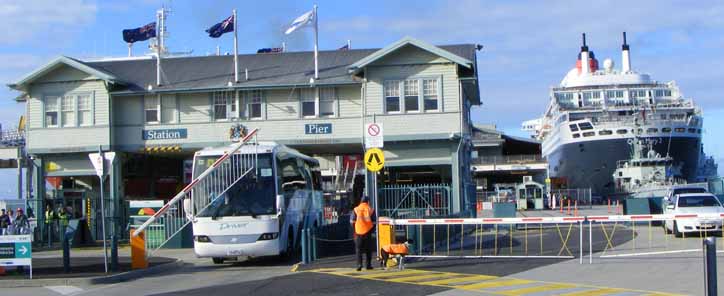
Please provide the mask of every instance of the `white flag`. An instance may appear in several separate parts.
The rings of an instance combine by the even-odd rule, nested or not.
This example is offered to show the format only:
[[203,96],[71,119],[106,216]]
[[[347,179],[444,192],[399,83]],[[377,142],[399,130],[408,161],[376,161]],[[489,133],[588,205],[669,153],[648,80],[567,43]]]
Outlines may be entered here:
[[295,19],[290,26],[285,32],[285,34],[290,34],[296,30],[297,29],[305,25],[310,23],[314,18],[314,10],[312,10]]

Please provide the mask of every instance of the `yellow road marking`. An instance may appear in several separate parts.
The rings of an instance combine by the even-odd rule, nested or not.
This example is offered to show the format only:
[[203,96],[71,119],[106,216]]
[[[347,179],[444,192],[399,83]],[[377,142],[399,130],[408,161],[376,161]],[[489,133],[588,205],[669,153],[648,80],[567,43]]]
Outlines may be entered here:
[[508,286],[512,286],[531,283],[535,281],[516,279],[504,279],[500,280],[490,281],[466,285],[456,286],[456,288],[467,290],[477,290],[489,288],[503,287]]
[[407,270],[392,272],[382,272],[370,274],[365,274],[354,277],[369,279],[381,279],[386,278],[393,279],[396,277],[403,277],[407,275],[418,274],[423,273],[427,273],[430,271],[418,270],[413,270],[409,269],[411,270]]
[[601,288],[603,289],[590,290],[575,292],[558,295],[561,296],[601,296],[605,295],[619,293],[627,291],[623,289],[613,288]]
[[504,295],[508,295],[515,296],[522,295],[530,293],[534,293],[541,292],[558,290],[563,289],[574,288],[578,287],[576,285],[568,284],[546,284],[546,285],[531,287],[524,288],[511,290],[501,291],[497,292]]
[[451,286],[451,284],[464,282],[481,281],[494,279],[499,278],[495,276],[479,275],[469,275],[457,274],[459,277],[452,278],[448,279],[429,281],[424,282],[424,284],[429,285]]
[[[398,282],[404,282],[420,280],[427,279],[435,279],[435,278],[439,279],[445,277],[443,278],[448,278],[452,276],[456,276],[454,274],[438,273],[430,273],[432,274],[428,274],[416,275],[407,277],[397,278],[392,279],[389,281]],[[427,282],[424,283],[427,284]]]

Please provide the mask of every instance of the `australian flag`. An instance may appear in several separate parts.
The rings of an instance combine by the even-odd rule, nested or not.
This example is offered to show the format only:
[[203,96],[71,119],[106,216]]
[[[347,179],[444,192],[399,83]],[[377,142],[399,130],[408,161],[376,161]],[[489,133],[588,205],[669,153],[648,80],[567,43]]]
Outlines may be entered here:
[[350,49],[348,44],[347,44],[343,46],[338,49],[339,50],[343,50],[341,51],[348,50]]
[[126,29],[122,31],[123,36],[123,40],[128,43],[133,43],[139,41],[144,41],[156,37],[156,22],[153,22],[139,28],[131,29]]
[[283,52],[283,48],[279,47],[275,47],[277,48],[262,48],[257,50],[257,53],[279,53]]
[[233,15],[221,22],[214,25],[210,28],[206,30],[210,37],[214,38],[218,38],[225,33],[234,31],[234,19]]

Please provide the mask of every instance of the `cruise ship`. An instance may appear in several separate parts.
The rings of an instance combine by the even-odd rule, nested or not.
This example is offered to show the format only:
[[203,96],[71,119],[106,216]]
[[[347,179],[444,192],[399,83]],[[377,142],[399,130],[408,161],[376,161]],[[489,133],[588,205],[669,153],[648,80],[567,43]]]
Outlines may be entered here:
[[612,176],[618,161],[630,158],[633,152],[630,144],[637,138],[646,140],[659,155],[672,159],[674,165],[680,167],[682,178],[689,182],[696,181],[699,160],[703,119],[701,109],[690,99],[685,97],[674,82],[661,82],[654,80],[649,75],[632,70],[629,46],[624,31],[622,44],[621,69],[615,69],[613,59],[605,59],[601,69],[593,51],[589,51],[584,33],[583,42],[575,67],[568,72],[559,85],[550,90],[550,101],[543,117],[523,122],[523,130],[531,132],[534,137],[542,142],[542,154],[549,162],[549,176],[557,184],[564,184],[569,188],[591,188],[593,196],[611,196],[617,191]]

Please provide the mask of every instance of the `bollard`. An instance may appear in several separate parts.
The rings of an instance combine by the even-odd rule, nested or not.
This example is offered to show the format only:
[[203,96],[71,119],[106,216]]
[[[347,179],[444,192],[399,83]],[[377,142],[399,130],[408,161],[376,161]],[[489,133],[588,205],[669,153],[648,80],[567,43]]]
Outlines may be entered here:
[[560,213],[563,213],[563,210],[565,206],[563,202],[563,200],[561,197],[560,201],[560,205],[559,209]]
[[110,267],[112,271],[118,271],[118,250],[117,248],[118,244],[118,240],[117,235],[112,235],[111,238],[111,267]]
[[608,212],[610,215],[611,211],[611,201],[609,197],[608,202]]
[[718,295],[717,281],[717,277],[716,270],[717,272],[716,261],[717,261],[716,254],[716,245],[714,237],[708,237],[703,240],[705,261],[705,295],[709,296],[713,296]]
[[69,273],[71,272],[70,263],[70,241],[64,234],[63,236],[62,242],[63,252],[63,269],[65,273]]
[[307,246],[306,229],[303,229],[301,232],[301,239],[302,259],[302,263],[304,264],[308,264],[309,262],[309,260],[307,256]]
[[148,261],[146,255],[145,235],[146,231],[143,231],[134,237],[132,233],[136,230],[132,228],[130,231],[131,258],[131,269],[144,269],[148,267]]
[[571,203],[569,198],[567,201],[567,215],[571,215]]

